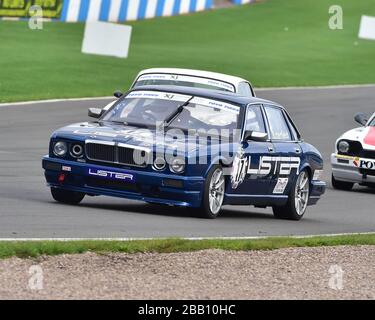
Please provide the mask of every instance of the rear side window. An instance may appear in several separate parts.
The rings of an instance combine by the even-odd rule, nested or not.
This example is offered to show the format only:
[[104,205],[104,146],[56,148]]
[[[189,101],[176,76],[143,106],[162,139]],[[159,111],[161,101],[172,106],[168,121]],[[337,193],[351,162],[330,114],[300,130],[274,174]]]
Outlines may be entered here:
[[265,106],[265,110],[268,120],[270,131],[270,138],[273,140],[285,140],[289,141],[292,140],[291,134],[287,123],[282,110],[280,108],[269,106]]
[[250,86],[249,83],[245,82],[240,82],[238,86],[238,94],[245,96],[253,96],[253,94]]

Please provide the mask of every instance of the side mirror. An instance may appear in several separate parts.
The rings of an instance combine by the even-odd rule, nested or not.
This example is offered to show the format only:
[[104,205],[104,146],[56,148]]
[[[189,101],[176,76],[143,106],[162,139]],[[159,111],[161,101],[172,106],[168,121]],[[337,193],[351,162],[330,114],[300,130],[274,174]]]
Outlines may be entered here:
[[100,118],[104,112],[103,109],[97,108],[89,108],[88,111],[88,116],[94,118]]
[[121,91],[115,91],[113,95],[117,98],[119,98],[124,95],[123,94]]
[[246,130],[244,136],[244,141],[251,141],[264,142],[268,140],[268,135],[267,133],[254,131]]
[[355,121],[363,126],[365,126],[368,120],[365,114],[363,113],[357,113],[354,118]]

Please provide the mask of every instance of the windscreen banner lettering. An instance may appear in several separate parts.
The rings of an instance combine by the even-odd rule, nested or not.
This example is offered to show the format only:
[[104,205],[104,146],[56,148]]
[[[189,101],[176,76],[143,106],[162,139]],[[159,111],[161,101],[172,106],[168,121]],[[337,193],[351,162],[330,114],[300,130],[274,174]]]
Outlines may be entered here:
[[147,75],[143,75],[138,78],[137,82],[150,80],[173,81],[177,81],[194,83],[212,86],[225,89],[232,92],[235,92],[234,86],[225,82],[220,81],[212,79],[204,78],[200,77],[190,76],[171,74],[145,74]]

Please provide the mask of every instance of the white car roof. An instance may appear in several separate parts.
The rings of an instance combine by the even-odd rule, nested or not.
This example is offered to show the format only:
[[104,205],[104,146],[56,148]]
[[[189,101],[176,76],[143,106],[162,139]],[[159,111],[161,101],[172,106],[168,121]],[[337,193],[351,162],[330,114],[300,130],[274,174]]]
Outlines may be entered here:
[[230,83],[234,85],[237,88],[240,82],[248,82],[247,80],[239,77],[214,72],[199,70],[190,69],[176,68],[149,68],[151,69],[146,69],[139,72],[136,78],[137,80],[142,74],[155,73],[166,73],[171,74],[188,75],[200,77],[210,78]]

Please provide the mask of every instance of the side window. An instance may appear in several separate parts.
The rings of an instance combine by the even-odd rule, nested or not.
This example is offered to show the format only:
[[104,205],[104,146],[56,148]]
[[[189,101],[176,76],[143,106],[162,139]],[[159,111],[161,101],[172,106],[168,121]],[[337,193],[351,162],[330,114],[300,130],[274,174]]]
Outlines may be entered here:
[[269,124],[270,130],[270,138],[276,140],[293,140],[288,126],[284,116],[283,112],[280,108],[268,106],[265,106],[265,109]]
[[238,86],[238,94],[245,96],[253,96],[252,91],[249,84],[246,82],[240,82]]
[[248,131],[254,131],[259,132],[266,133],[266,131],[263,116],[260,105],[250,105],[252,106],[248,106],[246,114],[245,130]]

